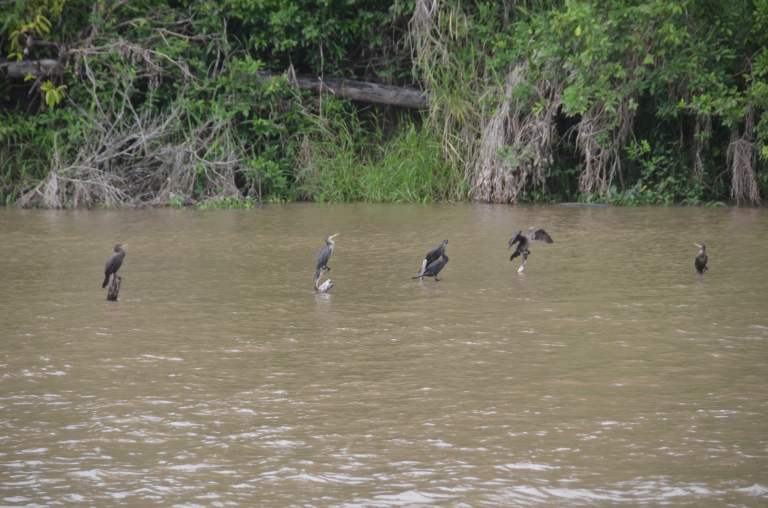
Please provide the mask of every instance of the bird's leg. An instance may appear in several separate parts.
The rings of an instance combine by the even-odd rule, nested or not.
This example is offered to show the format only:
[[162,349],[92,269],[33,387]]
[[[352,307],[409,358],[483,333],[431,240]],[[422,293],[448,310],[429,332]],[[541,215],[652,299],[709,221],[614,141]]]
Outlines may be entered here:
[[439,282],[440,280],[436,275],[434,278],[435,281]]
[[522,261],[520,266],[518,270],[518,273],[523,273],[525,269],[525,267],[529,253],[529,251],[525,250],[522,254]]

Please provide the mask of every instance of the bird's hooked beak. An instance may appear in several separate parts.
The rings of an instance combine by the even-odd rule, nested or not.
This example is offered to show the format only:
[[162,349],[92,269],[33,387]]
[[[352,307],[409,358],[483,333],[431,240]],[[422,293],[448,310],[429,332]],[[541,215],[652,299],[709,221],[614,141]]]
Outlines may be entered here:
[[337,233],[332,235],[331,235],[328,237],[332,240],[341,233]]
[[700,244],[696,243],[692,244],[700,249],[704,247]]

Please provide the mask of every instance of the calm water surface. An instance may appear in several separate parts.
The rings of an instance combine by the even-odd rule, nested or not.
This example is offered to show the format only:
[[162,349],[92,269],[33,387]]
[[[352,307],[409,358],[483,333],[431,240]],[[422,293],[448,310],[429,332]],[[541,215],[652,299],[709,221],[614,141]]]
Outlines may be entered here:
[[[768,212],[754,209],[593,209],[558,207],[293,205],[241,211],[152,210],[111,212],[38,212],[0,209],[0,505],[185,506],[639,506],[764,506],[768,505]],[[543,225],[556,240],[553,245],[535,244],[524,276],[509,261],[505,243],[515,228]],[[325,235],[340,232],[330,274],[338,286],[327,296],[312,292],[313,261]],[[100,286],[104,262],[116,241],[128,243],[119,303],[108,303]],[[411,280],[425,252],[447,237],[450,260],[441,282]],[[702,282],[693,273],[694,241],[709,244],[710,271]]]

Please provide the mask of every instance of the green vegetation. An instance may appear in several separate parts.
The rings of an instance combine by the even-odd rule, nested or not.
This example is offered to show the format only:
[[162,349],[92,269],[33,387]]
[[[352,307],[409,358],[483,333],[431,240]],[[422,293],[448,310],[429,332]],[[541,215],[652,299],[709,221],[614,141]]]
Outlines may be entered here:
[[[598,201],[624,205],[758,203],[768,190],[768,0],[729,2],[722,0],[575,1],[333,0],[0,0],[0,57],[12,62],[58,59],[56,72],[0,79],[0,198],[4,203],[43,207],[153,205],[178,207],[196,203],[199,208],[249,207],[256,203],[304,199],[322,201],[432,202],[471,199],[493,202]],[[340,77],[426,89],[430,109],[421,111],[367,104],[297,89],[289,77],[295,75]]]
[[311,155],[304,161],[299,175],[301,195],[320,201],[336,202],[357,201],[388,202],[416,202],[421,203],[462,199],[466,194],[463,184],[463,174],[443,159],[440,141],[428,129],[415,127],[412,123],[399,122],[406,127],[386,141],[380,129],[374,129],[372,134],[358,124],[353,115],[331,128],[320,126],[316,127],[321,135],[311,145]]

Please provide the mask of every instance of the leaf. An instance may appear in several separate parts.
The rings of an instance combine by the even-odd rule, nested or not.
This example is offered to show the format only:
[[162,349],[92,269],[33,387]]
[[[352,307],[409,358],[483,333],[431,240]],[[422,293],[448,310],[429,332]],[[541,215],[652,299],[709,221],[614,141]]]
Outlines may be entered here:
[[582,33],[582,29],[580,25],[579,26],[578,25],[574,31],[574,35],[577,37],[580,37]]

